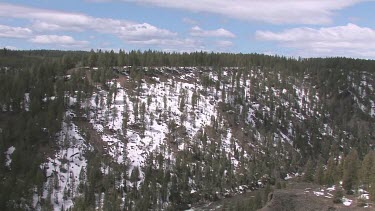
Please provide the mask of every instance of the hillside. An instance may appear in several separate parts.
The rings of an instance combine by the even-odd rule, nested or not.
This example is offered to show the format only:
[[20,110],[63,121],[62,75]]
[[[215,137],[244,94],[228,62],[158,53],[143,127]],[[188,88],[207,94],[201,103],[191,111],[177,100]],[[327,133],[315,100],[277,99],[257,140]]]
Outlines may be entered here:
[[[298,60],[258,55],[227,55],[199,53],[188,55],[131,52],[127,54],[67,52],[61,54],[54,52],[51,57],[44,57],[45,64],[21,68],[17,65],[7,64],[0,72],[0,88],[2,110],[0,114],[1,166],[1,209],[71,210],[181,210],[258,189],[266,189],[284,183],[289,178],[303,175],[304,180],[330,186],[340,184],[348,193],[352,190],[357,193],[358,187],[373,194],[375,165],[374,147],[375,109],[375,80],[371,61],[353,60],[343,58]],[[371,206],[372,196],[364,199],[365,206]],[[260,205],[266,204],[268,197],[260,197]]]

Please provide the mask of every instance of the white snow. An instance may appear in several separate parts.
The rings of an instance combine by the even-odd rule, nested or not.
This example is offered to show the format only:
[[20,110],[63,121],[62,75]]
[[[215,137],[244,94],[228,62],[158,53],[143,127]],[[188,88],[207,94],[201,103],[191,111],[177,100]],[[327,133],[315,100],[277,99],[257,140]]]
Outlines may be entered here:
[[[55,211],[59,210],[63,207],[67,209],[73,206],[73,198],[78,195],[78,186],[80,182],[85,182],[85,169],[87,162],[83,153],[91,148],[85,142],[83,137],[80,134],[78,128],[75,124],[67,122],[67,118],[71,115],[75,115],[69,111],[66,114],[65,120],[62,125],[62,129],[57,140],[60,148],[53,157],[49,157],[47,162],[40,166],[42,170],[44,170],[48,179],[44,186],[44,189],[42,198],[47,199],[49,198],[53,206]],[[34,206],[38,209],[40,198],[40,196],[34,196]]]
[[344,205],[346,206],[350,206],[352,204],[352,200],[348,199],[344,197],[342,199]]
[[331,186],[333,187],[328,187],[327,190],[330,191],[330,192],[335,190],[335,185]]
[[16,149],[14,146],[10,146],[12,147],[9,147],[5,153],[6,157],[5,167],[6,166],[10,168],[10,165],[12,161],[11,156]]
[[[150,152],[159,151],[161,146],[165,143],[169,132],[168,123],[173,120],[177,126],[184,126],[189,137],[194,137],[197,132],[205,126],[211,124],[211,117],[215,115],[216,101],[212,95],[198,95],[197,104],[193,109],[191,101],[194,92],[198,93],[205,89],[200,85],[195,85],[185,82],[168,80],[163,82],[157,77],[152,78],[161,83],[150,84],[142,83],[141,92],[137,97],[139,101],[138,108],[140,110],[143,103],[146,105],[145,120],[145,129],[143,134],[132,128],[142,126],[140,120],[136,121],[136,119],[141,119],[141,110],[135,117],[134,102],[130,93],[132,90],[123,89],[120,84],[114,81],[110,84],[115,84],[117,89],[116,97],[110,107],[106,105],[108,92],[102,90],[98,92],[102,99],[103,105],[96,108],[95,101],[95,94],[88,104],[84,105],[98,110],[96,113],[90,113],[90,121],[93,125],[94,129],[101,135],[103,140],[108,144],[108,152],[116,161],[120,163],[124,162],[124,155],[128,158],[132,166],[139,166],[143,165],[145,158]],[[128,114],[128,119],[126,133],[122,130],[124,113]],[[184,149],[185,145],[182,140],[175,140],[178,145],[179,150]],[[122,136],[128,140],[127,144],[122,142],[120,136]],[[184,100],[183,111],[180,106],[181,100]],[[181,115],[185,115],[185,120],[181,121]],[[106,129],[112,130],[112,133],[105,132]],[[166,121],[161,120],[166,117]],[[126,155],[122,152],[127,151]],[[153,118],[151,117],[152,112]]]
[[25,111],[29,111],[30,99],[30,93],[25,93],[24,100],[24,107]]
[[288,173],[286,177],[285,176],[284,180],[288,180],[294,178],[295,176],[289,173]]
[[362,194],[357,198],[361,199],[364,199],[369,200],[370,198],[369,194]]
[[319,196],[324,196],[325,195],[324,192],[317,191],[313,191],[314,195]]

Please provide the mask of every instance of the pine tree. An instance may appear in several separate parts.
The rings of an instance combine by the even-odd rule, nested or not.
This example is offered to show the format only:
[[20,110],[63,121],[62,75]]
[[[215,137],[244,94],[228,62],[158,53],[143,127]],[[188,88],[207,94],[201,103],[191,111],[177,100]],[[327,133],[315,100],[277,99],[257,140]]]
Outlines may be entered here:
[[118,59],[117,57],[118,62],[117,62],[119,66],[122,66],[126,65],[126,56],[125,52],[121,49],[119,50]]
[[318,164],[317,162],[316,170],[314,178],[314,182],[318,184],[323,185],[324,181],[324,169],[322,161],[322,159],[319,159]]
[[[370,173],[369,176],[369,188],[370,200],[373,202],[375,202],[375,164],[373,164],[370,169],[369,172]],[[371,154],[373,154],[372,152]]]
[[336,203],[342,203],[343,192],[341,188],[342,187],[337,187],[337,188],[334,195],[333,202]]
[[132,196],[135,198],[133,199],[138,199],[139,195],[138,194],[138,185],[139,175],[139,171],[138,167],[134,167],[132,170],[130,178],[130,180],[132,183],[133,188],[132,189]]
[[315,181],[314,180],[314,169],[312,161],[309,159],[305,167],[305,168],[304,181],[309,182]]
[[164,110],[166,110],[168,105],[167,101],[167,97],[165,94],[163,97],[163,102]]
[[370,151],[363,159],[360,171],[360,176],[362,184],[367,188],[369,187],[370,182],[372,175],[372,171],[375,165],[375,151]]
[[89,59],[89,66],[92,67],[96,67],[97,65],[97,59],[98,61],[97,54],[93,51],[95,50],[91,49]]
[[327,164],[327,168],[324,175],[324,183],[330,186],[334,185],[335,181],[335,171],[336,167],[335,162],[333,157],[331,156],[328,161]]
[[343,176],[343,187],[347,192],[348,194],[352,193],[352,189],[356,187],[358,179],[358,169],[359,165],[358,154],[356,150],[354,149],[352,149],[344,161]]

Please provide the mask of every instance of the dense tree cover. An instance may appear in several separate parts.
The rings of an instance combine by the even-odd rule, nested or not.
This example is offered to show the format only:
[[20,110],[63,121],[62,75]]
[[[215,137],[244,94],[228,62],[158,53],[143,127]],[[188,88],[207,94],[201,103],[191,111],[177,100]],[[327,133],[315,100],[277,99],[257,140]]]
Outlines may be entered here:
[[[298,77],[289,78],[292,82],[279,80],[273,69],[263,68],[256,74],[258,78],[252,78],[249,70],[244,69],[233,71],[225,83],[230,84],[227,90],[217,86],[206,74],[201,75],[202,85],[207,89],[216,89],[216,93],[221,93],[223,97],[223,102],[214,116],[210,125],[192,140],[188,137],[184,137],[183,128],[178,126],[183,124],[175,121],[169,122],[167,138],[168,142],[178,145],[184,142],[186,149],[179,152],[176,158],[176,162],[156,159],[152,153],[144,170],[146,179],[136,191],[132,185],[127,188],[135,192],[126,196],[132,202],[126,205],[128,209],[141,209],[158,207],[160,209],[166,206],[173,210],[186,209],[187,205],[195,202],[215,200],[221,197],[220,193],[226,190],[234,190],[240,186],[256,187],[256,181],[263,180],[268,184],[273,184],[278,180],[282,180],[288,172],[301,172],[305,170],[304,180],[321,184],[335,184],[339,181],[344,180],[344,188],[349,189],[358,185],[356,173],[347,170],[354,170],[348,167],[357,166],[356,162],[348,158],[344,161],[340,161],[340,156],[357,157],[363,157],[374,146],[372,141],[365,148],[359,140],[366,140],[367,136],[371,131],[360,133],[355,132],[356,128],[351,125],[345,123],[355,116],[347,114],[351,112],[361,113],[359,108],[352,104],[335,111],[340,114],[330,119],[321,114],[321,118],[313,112],[325,113],[328,108],[336,110],[341,101],[318,104],[313,98],[315,94],[321,92],[318,96],[332,95],[336,95],[337,86],[348,86],[343,81],[335,84],[329,82],[344,74],[351,75],[339,70],[334,74],[328,68],[321,73],[334,75],[320,80],[327,83],[327,88],[314,89],[316,76],[314,72],[309,74],[314,76],[306,80],[304,85],[310,90],[315,90],[301,99],[302,105],[294,104],[289,108],[282,106],[282,102],[290,102],[299,97],[294,90]],[[238,129],[245,128],[241,130],[236,130],[235,138],[241,140],[242,145],[238,146],[232,141],[229,156],[221,147],[222,137],[226,137],[226,128]],[[254,105],[247,105],[250,98],[253,104],[269,108],[269,112],[261,112],[260,108],[255,115],[258,121],[253,124],[248,125],[248,108]],[[293,142],[290,146],[274,136],[280,130],[287,133],[290,124],[293,124]],[[140,108],[138,96],[138,92],[134,92],[134,110],[139,123],[143,122],[141,117],[146,110]],[[337,139],[329,135],[322,135],[320,130],[328,123],[333,126],[338,135]],[[271,87],[284,87],[287,91],[276,98],[270,90],[264,91],[264,86]],[[178,108],[182,113],[185,109],[185,97],[184,90],[180,90],[178,101]],[[251,93],[247,96],[239,82],[246,83],[246,78],[252,81]],[[199,94],[192,94],[192,106],[199,106]],[[135,194],[142,190],[155,190],[155,185],[157,191],[151,191],[144,197]],[[233,157],[241,161],[240,167],[235,167],[231,161]],[[356,136],[347,138],[341,127]],[[256,145],[257,152],[245,146],[250,143]],[[218,119],[226,119],[227,123],[223,126],[219,126]],[[360,153],[349,152],[350,147],[356,147]],[[297,114],[301,113],[312,118],[299,118]],[[280,71],[286,75],[293,75],[293,71]],[[373,120],[362,120],[366,124],[373,125]],[[261,139],[255,137],[256,131],[261,131]],[[172,151],[174,146],[166,145],[167,151]],[[130,180],[135,181],[136,176],[132,171]],[[250,158],[245,156],[245,152],[251,154]],[[162,151],[160,158],[166,154]],[[350,118],[343,122],[342,118]],[[135,73],[131,78],[137,78]]]
[[[35,186],[40,192],[46,176],[40,167],[46,157],[52,153],[55,146],[55,135],[60,129],[64,113],[66,108],[69,104],[69,94],[81,93],[90,94],[90,89],[88,85],[82,78],[82,73],[74,73],[70,81],[66,81],[65,77],[68,66],[63,54],[54,55],[56,59],[50,59],[33,60],[32,65],[21,63],[4,69],[4,65],[0,69],[0,137],[1,165],[0,176],[2,179],[0,183],[0,210],[18,209],[17,205],[27,207],[29,203],[24,196],[32,196],[32,191]],[[5,156],[4,154],[11,145],[16,149],[12,155],[12,161],[8,167],[5,166]],[[18,58],[19,52],[12,53],[12,51],[5,54],[10,54],[17,63],[25,60]],[[29,52],[32,57],[45,55],[46,51],[36,52]],[[26,66],[18,68],[21,64]]]
[[27,67],[44,62],[46,60],[54,60],[58,62],[62,65],[61,67],[69,68],[73,67],[81,62],[83,58],[88,57],[88,52],[80,51],[70,51],[48,50],[30,50],[26,51],[16,50],[10,50],[5,48],[0,50],[0,63],[2,67],[16,67],[23,68]]
[[[11,51],[3,48],[0,52],[0,155],[0,210],[23,208],[29,206],[34,186],[39,192],[47,178],[39,165],[53,152],[55,135],[60,129],[64,111],[72,105],[71,96],[78,101],[73,107],[81,114],[80,104],[95,94],[96,107],[104,106],[103,99],[94,91],[100,86],[108,91],[105,104],[110,108],[117,94],[117,87],[107,82],[116,76],[112,68],[116,66],[131,66],[128,86],[135,92],[129,98],[132,103],[136,122],[142,136],[148,125],[145,115],[152,100],[150,95],[146,103],[140,103],[141,81],[152,74],[152,69],[146,72],[141,67],[164,66],[210,66],[213,72],[217,73],[219,82],[214,82],[204,70],[199,78],[205,90],[215,90],[216,96],[220,93],[222,102],[211,119],[211,124],[200,131],[196,137],[187,137],[186,129],[180,125],[187,119],[186,102],[190,101],[193,107],[199,107],[200,96],[206,93],[195,91],[190,100],[182,88],[179,94],[178,108],[183,114],[178,121],[168,119],[168,112],[151,115],[168,123],[167,140],[161,151],[149,154],[143,168],[130,168],[129,161],[122,165],[112,162],[110,157],[101,154],[99,149],[85,155],[89,165],[85,171],[87,181],[81,184],[79,190],[81,195],[75,199],[74,210],[92,210],[98,200],[103,200],[103,210],[136,210],[159,209],[180,210],[195,202],[216,200],[222,197],[226,191],[232,193],[238,191],[238,187],[259,188],[259,180],[266,186],[263,194],[230,208],[234,210],[257,209],[264,204],[271,184],[278,184],[290,172],[305,172],[304,181],[333,185],[343,180],[343,187],[348,192],[363,184],[375,196],[375,158],[372,150],[374,142],[374,120],[367,117],[353,102],[351,95],[356,92],[346,79],[352,77],[350,83],[359,84],[364,71],[375,71],[375,61],[343,58],[328,58],[300,59],[254,54],[209,53],[205,52],[183,53],[174,53],[151,51],[140,51],[120,52],[93,50],[89,52],[73,51]],[[232,128],[234,134],[230,141],[230,154],[222,148],[222,137],[226,137],[228,128]],[[6,159],[4,153],[10,146],[16,147],[10,167],[5,166]],[[123,132],[129,127],[127,113],[120,114],[114,108],[109,115],[113,117],[123,115]],[[280,138],[274,135],[281,132],[287,134],[290,130],[292,141],[283,144]],[[223,77],[221,68],[229,66],[242,67]],[[257,106],[261,107],[253,114],[257,121],[249,122],[249,111]],[[310,91],[300,99],[294,87]],[[335,135],[322,135],[321,129],[329,126]],[[246,93],[244,87],[249,79],[251,86],[250,93]],[[273,88],[286,89],[285,93],[274,93]],[[87,71],[82,67],[98,67],[97,71]],[[165,155],[175,151],[175,161]],[[233,158],[242,162],[237,167],[232,163]],[[102,174],[102,166],[108,167],[108,174]],[[181,143],[185,144],[184,150],[176,151]],[[296,113],[309,117],[300,119]],[[163,106],[168,110],[165,96]],[[45,203],[45,209],[51,208],[49,203]],[[315,95],[321,96],[319,102],[315,99]],[[219,124],[223,118],[226,125]],[[278,78],[278,74],[283,74],[283,79]]]
[[[322,165],[323,163],[319,161],[314,164],[312,161],[309,161],[306,166],[304,178],[305,180],[310,182],[314,182],[321,185],[327,185],[329,186],[336,185],[336,194],[334,200],[335,204],[341,201],[343,194],[342,190],[340,189],[341,185],[344,190],[347,194],[352,194],[357,193],[358,188],[362,188],[366,190],[370,193],[370,200],[373,202],[375,199],[373,194],[375,193],[375,167],[374,163],[375,159],[375,152],[372,150],[367,153],[362,160],[358,157],[358,153],[356,149],[352,149],[346,156],[341,159],[337,159],[333,156],[330,157],[326,164],[326,168],[322,170]],[[313,180],[310,178],[315,176],[316,180]]]
[[39,167],[44,158],[42,153],[47,153],[48,150],[40,150],[47,146],[53,146],[53,142],[54,134],[59,130],[64,109],[64,83],[59,80],[63,79],[56,79],[59,70],[54,63],[46,62],[42,64],[34,66],[27,70],[19,70],[13,69],[0,71],[0,78],[1,84],[0,95],[1,113],[0,124],[3,132],[0,134],[2,155],[10,146],[14,146],[16,149],[12,156],[12,161],[9,168],[5,168],[2,162],[0,175],[4,180],[0,183],[1,195],[0,208],[6,211],[7,203],[12,200],[19,201],[35,184],[39,187],[44,180],[41,169]]
[[375,66],[375,61],[371,60],[344,58],[339,57],[333,58],[311,58],[307,59],[286,57],[282,56],[273,56],[255,53],[247,54],[226,53],[204,52],[181,53],[173,52],[164,52],[148,50],[149,51],[137,51],[133,50],[128,52],[121,50],[115,53],[114,51],[91,50],[90,52],[80,51],[37,50],[23,51],[18,50],[0,49],[0,64],[3,66],[14,66],[21,67],[39,62],[48,58],[62,60],[67,67],[73,67],[78,65],[95,67],[96,66],[104,66],[106,67],[132,65],[130,66],[143,66],[147,67],[154,66],[201,66],[224,67],[242,67],[257,66],[268,67],[274,69],[280,69],[289,70],[295,72],[300,72],[308,69],[311,71],[319,71],[325,69],[333,69],[362,70],[373,71]]

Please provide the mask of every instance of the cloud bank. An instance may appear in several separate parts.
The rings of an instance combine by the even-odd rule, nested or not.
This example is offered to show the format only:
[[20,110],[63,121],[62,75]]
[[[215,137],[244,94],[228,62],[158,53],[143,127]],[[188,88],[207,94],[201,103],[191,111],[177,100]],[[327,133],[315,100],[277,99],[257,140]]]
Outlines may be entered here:
[[327,24],[331,23],[334,12],[366,0],[282,0],[177,0],[121,0],[127,2],[133,2],[148,5],[154,5],[160,7],[179,9],[195,12],[204,12],[216,14],[231,18],[247,21],[260,21],[275,24]]
[[342,26],[314,28],[304,27],[288,29],[281,32],[261,31],[257,31],[255,36],[258,40],[269,41],[273,41],[278,43],[282,46],[291,48],[297,50],[298,53],[302,55],[313,56],[323,55],[332,56],[343,56],[364,57],[366,58],[375,57],[375,30],[370,28],[364,27],[349,23],[349,24]]
[[[49,44],[52,42],[46,42],[46,40],[52,41],[53,40],[57,42],[57,44],[62,43],[61,41],[68,41],[67,36],[63,36],[57,37],[53,35],[48,36],[43,34],[51,32],[71,32],[94,31],[100,33],[113,35],[128,43],[132,43],[145,44],[152,43],[156,40],[160,40],[162,42],[166,42],[172,40],[178,41],[177,33],[171,31],[166,29],[162,29],[147,23],[139,23],[131,21],[106,18],[100,18],[78,13],[72,13],[53,10],[49,10],[4,3],[0,3],[0,17],[12,18],[29,20],[31,24],[28,28],[14,27],[1,25],[0,37],[19,38],[23,38],[30,37],[32,33],[42,35],[29,40],[32,42],[42,44]],[[78,43],[73,41],[63,43],[75,45]]]
[[68,36],[64,36],[66,35],[61,36],[55,35],[38,35],[33,38],[30,39],[31,42],[41,44],[55,44],[63,46],[75,46],[79,47],[81,46],[85,46],[89,43],[86,41],[78,41],[73,38],[74,37]]
[[28,37],[32,34],[32,30],[31,30],[27,28],[19,27],[15,27],[3,25],[0,25],[0,37],[9,38],[24,38]]

